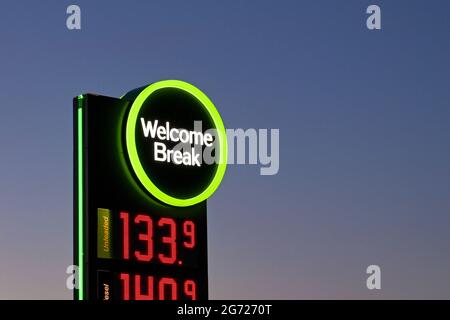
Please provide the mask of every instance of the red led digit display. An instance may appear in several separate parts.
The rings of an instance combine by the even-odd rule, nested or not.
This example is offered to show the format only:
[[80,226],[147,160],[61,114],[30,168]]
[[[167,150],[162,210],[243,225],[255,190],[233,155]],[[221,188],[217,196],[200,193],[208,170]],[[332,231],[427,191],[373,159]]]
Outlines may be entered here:
[[158,286],[159,300],[166,300],[166,295],[168,294],[170,298],[167,300],[177,300],[177,284],[173,278],[162,278],[159,282]]
[[120,212],[120,217],[122,221],[123,229],[122,228],[123,234],[122,240],[123,248],[123,256],[122,254],[123,259],[129,259],[129,214],[126,212]]
[[188,238],[188,240],[183,242],[184,247],[189,248],[194,248],[195,244],[195,224],[191,221],[188,220],[183,223],[183,231],[184,235]]
[[[172,218],[164,217],[158,218],[156,225],[151,216],[143,213],[137,214],[134,218],[130,226],[130,212],[121,211],[120,214],[121,245],[122,249],[120,257],[125,260],[130,260],[130,250],[133,250],[134,253],[131,259],[142,262],[149,262],[153,261],[154,253],[156,247],[158,262],[164,264],[174,264],[178,261],[179,266],[183,265],[183,261],[178,259],[178,248],[181,242],[185,252],[194,251],[196,244],[196,231],[195,224],[192,220],[178,221]],[[131,247],[135,247],[134,251]]]
[[130,300],[130,275],[126,273],[121,273],[120,276],[122,291],[122,300]]
[[146,294],[142,293],[141,288],[141,276],[139,275],[135,275],[135,300],[153,300],[153,295],[154,297],[153,290],[153,279],[155,279],[151,276],[147,276],[143,278],[147,278],[147,292]]
[[184,282],[184,294],[192,300],[197,300],[196,297],[196,283],[192,280],[188,280]]
[[135,217],[134,221],[136,225],[142,223],[146,226],[145,228],[145,232],[138,234],[138,239],[144,243],[145,250],[143,250],[144,253],[138,250],[135,250],[135,256],[138,261],[145,261],[147,262],[151,260],[153,256],[153,242],[152,238],[153,234],[153,223],[151,218],[148,215],[140,214]]
[[169,234],[170,235],[162,237],[162,242],[169,245],[170,249],[169,252],[170,252],[168,256],[164,254],[160,253],[158,255],[159,259],[162,263],[169,264],[173,264],[176,260],[176,256],[177,252],[176,247],[176,225],[174,220],[170,218],[161,218],[158,222],[158,226],[162,227],[164,226],[168,226]]
[[[190,279],[180,279],[169,277],[165,277],[157,278],[151,275],[132,274],[126,273],[119,274],[120,285],[120,296],[121,300],[177,300],[181,297],[190,300],[197,300],[197,286],[195,281]],[[145,293],[143,288],[145,285]]]
[[[182,299],[195,300],[199,298],[198,277],[195,272],[199,265],[199,256],[197,245],[197,226],[195,221],[191,219],[176,218],[138,211],[101,209],[98,213],[100,218],[97,230],[97,236],[102,253],[98,257],[108,264],[109,260],[116,267],[98,269],[98,290],[104,297],[128,300],[173,300]],[[166,265],[171,268],[167,272],[163,269]],[[105,247],[107,247],[109,255],[105,255]],[[188,276],[190,272],[194,272],[193,276]]]

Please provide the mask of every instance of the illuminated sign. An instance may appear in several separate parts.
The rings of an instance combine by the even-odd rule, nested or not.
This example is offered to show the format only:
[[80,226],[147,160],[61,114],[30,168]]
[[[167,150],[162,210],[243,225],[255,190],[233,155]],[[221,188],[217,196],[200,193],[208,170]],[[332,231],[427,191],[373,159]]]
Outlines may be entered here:
[[208,299],[206,199],[212,195],[219,185],[225,173],[227,150],[225,131],[220,115],[208,97],[197,88],[183,81],[167,80],[130,91],[120,99],[90,94],[81,95],[74,99],[74,160],[75,164],[74,197],[74,242],[75,262],[79,267],[79,287],[75,294],[76,299],[127,300]]
[[[158,82],[147,87],[138,94],[131,107],[126,122],[126,144],[130,161],[136,175],[144,187],[154,196],[161,201],[173,206],[190,206],[205,200],[216,190],[225,173],[226,161],[226,133],[220,116],[214,105],[205,94],[193,86],[184,82],[170,80]],[[203,154],[209,154],[217,151],[214,163],[200,162]],[[186,151],[172,150],[172,146],[179,146],[183,144],[187,145]],[[200,127],[198,131],[194,131],[196,122]],[[218,139],[217,143],[213,144],[213,140]],[[133,92],[129,95],[133,96],[137,93]],[[212,134],[215,133],[215,139]]]

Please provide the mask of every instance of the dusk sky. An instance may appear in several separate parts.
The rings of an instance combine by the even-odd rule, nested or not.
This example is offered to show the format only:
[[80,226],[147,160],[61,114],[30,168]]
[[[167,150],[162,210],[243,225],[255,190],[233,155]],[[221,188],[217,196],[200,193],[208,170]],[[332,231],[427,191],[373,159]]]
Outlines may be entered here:
[[[450,0],[415,0],[201,1],[2,1],[0,25],[0,95],[1,101],[0,138],[0,299],[71,299],[73,293],[66,288],[66,267],[72,263],[73,132],[72,97],[88,92],[117,97],[132,89],[164,79],[180,79],[196,85],[214,101],[227,128],[280,129],[280,170],[276,176],[260,176],[260,165],[229,165],[222,184],[208,203],[209,290],[211,299],[450,299]],[[381,267],[382,290],[366,289],[366,267],[373,264]],[[81,6],[81,30],[66,29],[66,9],[71,3]],[[380,5],[382,30],[368,30],[366,8],[372,4]]]

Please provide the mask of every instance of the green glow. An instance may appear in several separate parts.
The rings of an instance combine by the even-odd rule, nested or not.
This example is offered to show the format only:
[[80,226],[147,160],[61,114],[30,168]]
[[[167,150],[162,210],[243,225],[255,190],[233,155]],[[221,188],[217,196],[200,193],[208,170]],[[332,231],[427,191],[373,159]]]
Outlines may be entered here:
[[78,286],[79,284],[78,293],[78,300],[84,300],[84,290],[83,286],[84,278],[83,262],[84,248],[83,233],[84,229],[83,224],[83,160],[83,111],[82,106],[83,96],[79,94],[78,98],[77,121],[77,152],[78,156],[77,160],[78,166],[77,170],[78,182],[78,269]]
[[[136,175],[144,187],[154,196],[161,201],[170,205],[182,207],[194,205],[207,199],[213,194],[218,187],[226,171],[227,151],[227,142],[225,129],[220,115],[212,102],[202,91],[190,84],[179,80],[164,80],[150,85],[141,92],[134,101],[129,113],[126,125],[126,144],[131,164]],[[199,100],[211,117],[218,133],[219,141],[219,162],[214,176],[208,187],[196,196],[186,199],[181,199],[173,197],[163,192],[154,184],[146,173],[140,161],[137,150],[135,138],[135,132],[137,119],[140,109],[147,98],[154,92],[163,88],[175,88],[183,90],[189,93]]]

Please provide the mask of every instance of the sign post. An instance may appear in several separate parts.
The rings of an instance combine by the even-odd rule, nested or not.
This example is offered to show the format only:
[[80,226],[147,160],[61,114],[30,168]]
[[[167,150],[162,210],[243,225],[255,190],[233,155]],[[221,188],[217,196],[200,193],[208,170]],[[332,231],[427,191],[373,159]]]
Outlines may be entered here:
[[207,236],[207,199],[217,190],[226,170],[227,146],[225,130],[221,117],[213,104],[203,92],[188,83],[176,80],[166,80],[133,90],[120,98],[116,98],[90,94],[84,94],[74,98],[74,259],[79,268],[78,287],[74,298],[81,300],[151,300],[208,299]]

